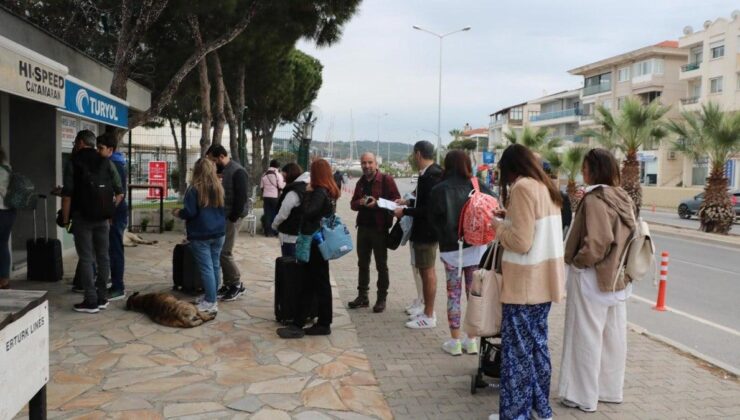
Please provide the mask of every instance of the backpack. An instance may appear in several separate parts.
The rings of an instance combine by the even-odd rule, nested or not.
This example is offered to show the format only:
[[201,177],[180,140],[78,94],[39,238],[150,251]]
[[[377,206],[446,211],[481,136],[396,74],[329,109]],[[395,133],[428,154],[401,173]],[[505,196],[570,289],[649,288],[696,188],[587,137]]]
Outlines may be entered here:
[[500,207],[497,199],[480,191],[478,179],[472,176],[471,180],[473,187],[466,202],[461,210],[458,226],[458,231],[459,241],[461,245],[463,241],[471,245],[486,245],[493,241],[495,237],[495,231],[491,225],[494,210]]
[[84,219],[91,221],[100,221],[112,218],[114,214],[115,208],[114,202],[115,196],[113,189],[113,179],[111,175],[111,170],[110,163],[107,159],[101,158],[94,172],[90,170],[84,162],[76,162],[75,169],[80,171],[79,185],[75,185],[75,192],[74,199],[80,201],[74,203],[75,209],[81,214]]
[[633,282],[648,278],[648,275],[652,273],[654,281],[656,272],[655,249],[651,236],[648,224],[641,217],[636,219],[633,213],[633,220],[635,220],[635,231],[629,239],[621,257],[619,268],[614,283],[614,289],[620,278],[626,277],[628,282]]
[[3,168],[9,172],[9,181],[4,200],[4,206],[10,209],[28,210],[35,209],[37,204],[37,195],[35,192],[35,187],[29,178],[17,172],[11,170],[9,167],[3,166]]

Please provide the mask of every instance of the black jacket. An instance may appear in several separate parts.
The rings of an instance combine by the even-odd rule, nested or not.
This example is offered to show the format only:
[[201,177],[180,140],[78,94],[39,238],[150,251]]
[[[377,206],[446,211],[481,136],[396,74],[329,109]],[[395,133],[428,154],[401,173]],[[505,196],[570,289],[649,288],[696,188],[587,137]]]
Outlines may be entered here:
[[[458,233],[460,214],[473,188],[472,182],[468,179],[457,176],[452,176],[443,180],[433,188],[430,194],[429,222],[434,228],[439,245],[440,252],[454,251],[458,249]],[[492,192],[485,184],[479,183],[481,192],[493,196]],[[470,244],[464,243],[463,247],[468,248]]]
[[334,201],[330,198],[326,189],[321,186],[310,192],[306,192],[301,203],[302,217],[301,233],[306,235],[314,233],[319,230],[321,219],[334,213]]
[[416,193],[416,199],[409,204],[409,207],[404,209],[403,214],[408,215],[413,217],[413,222],[410,240],[416,243],[433,243],[437,242],[436,234],[428,219],[428,215],[431,189],[441,181],[442,173],[442,169],[438,164],[434,163],[426,169],[423,175],[418,178]]
[[[278,232],[294,236],[298,236],[302,213],[302,206],[298,205],[292,209],[287,219],[278,225]],[[283,190],[279,199],[277,208],[280,209],[287,194],[291,192],[296,192],[302,204],[306,188],[306,183],[302,181],[299,182],[293,182],[287,185]]]

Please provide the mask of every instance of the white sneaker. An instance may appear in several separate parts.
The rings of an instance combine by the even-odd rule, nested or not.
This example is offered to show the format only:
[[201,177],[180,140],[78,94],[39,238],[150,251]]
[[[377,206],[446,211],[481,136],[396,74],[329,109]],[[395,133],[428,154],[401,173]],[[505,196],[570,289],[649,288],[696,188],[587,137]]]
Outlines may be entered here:
[[429,317],[422,313],[422,314],[413,320],[409,321],[405,324],[407,328],[416,329],[428,329],[436,327],[436,316]]
[[494,414],[489,415],[488,420],[499,420],[499,415],[498,413],[494,413]]
[[198,305],[205,300],[205,296],[206,295],[202,294],[197,297],[196,298],[193,302],[196,305]]
[[424,313],[424,305],[420,305],[418,306],[413,308],[408,311],[407,312],[409,316],[409,320],[415,319],[419,316]]
[[205,300],[203,300],[197,304],[197,309],[202,312],[209,313],[217,313],[218,311],[218,306],[217,302],[208,302]]
[[478,354],[479,350],[477,339],[471,339],[466,336],[462,341],[462,347],[467,354]]
[[404,310],[408,315],[410,310],[420,305],[420,303],[419,299],[414,299],[411,303],[404,308]]
[[454,356],[458,356],[462,355],[462,344],[460,339],[451,338],[443,343],[442,348],[445,352]]

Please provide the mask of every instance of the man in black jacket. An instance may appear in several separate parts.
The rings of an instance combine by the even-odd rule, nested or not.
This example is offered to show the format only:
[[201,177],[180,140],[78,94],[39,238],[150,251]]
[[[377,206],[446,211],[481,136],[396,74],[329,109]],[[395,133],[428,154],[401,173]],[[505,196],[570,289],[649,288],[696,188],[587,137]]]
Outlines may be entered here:
[[434,162],[434,147],[429,141],[419,141],[414,146],[413,150],[415,162],[420,170],[416,188],[415,200],[397,200],[397,203],[408,207],[396,209],[395,216],[399,218],[405,215],[413,217],[413,222],[410,239],[413,248],[414,258],[414,264],[421,274],[423,287],[424,301],[424,312],[407,323],[407,327],[416,329],[431,328],[436,327],[436,317],[434,311],[434,304],[437,280],[435,270],[437,242],[435,231],[430,224],[428,216],[430,192],[435,185],[440,182],[442,175],[442,168]]

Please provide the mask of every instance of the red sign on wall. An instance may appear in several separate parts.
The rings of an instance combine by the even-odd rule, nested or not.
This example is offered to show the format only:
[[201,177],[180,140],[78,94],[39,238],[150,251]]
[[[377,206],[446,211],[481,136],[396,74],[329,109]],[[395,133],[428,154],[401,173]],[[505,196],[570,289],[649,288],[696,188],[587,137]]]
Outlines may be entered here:
[[[150,161],[148,175],[149,184],[154,185],[159,185],[164,188],[163,193],[166,199],[167,193],[167,162],[163,161]],[[160,199],[160,189],[150,188],[147,195],[147,199]]]

